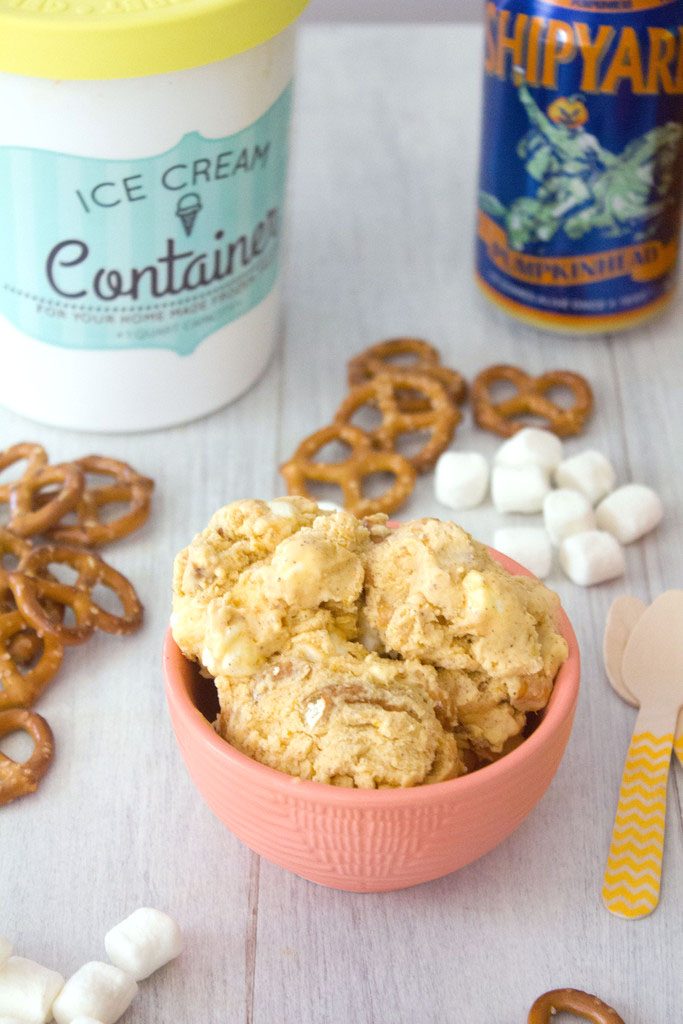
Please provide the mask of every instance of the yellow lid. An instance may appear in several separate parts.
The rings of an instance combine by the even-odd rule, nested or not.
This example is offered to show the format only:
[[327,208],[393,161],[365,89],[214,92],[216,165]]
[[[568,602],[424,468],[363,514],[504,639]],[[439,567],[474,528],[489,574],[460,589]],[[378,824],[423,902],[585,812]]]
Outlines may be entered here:
[[62,79],[112,79],[150,75],[201,66],[224,59],[249,49],[275,36],[298,17],[309,0],[0,0],[0,71],[35,77]]

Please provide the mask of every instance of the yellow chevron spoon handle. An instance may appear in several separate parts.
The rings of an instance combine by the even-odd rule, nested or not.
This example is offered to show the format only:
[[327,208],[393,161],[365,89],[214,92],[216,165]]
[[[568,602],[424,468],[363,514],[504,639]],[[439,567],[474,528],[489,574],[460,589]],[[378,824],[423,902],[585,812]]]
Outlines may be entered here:
[[653,708],[640,708],[622,776],[619,799],[603,883],[602,896],[606,908],[615,915],[630,919],[642,918],[651,913],[658,904],[661,878],[668,779],[677,709],[673,709],[667,714],[661,706]]

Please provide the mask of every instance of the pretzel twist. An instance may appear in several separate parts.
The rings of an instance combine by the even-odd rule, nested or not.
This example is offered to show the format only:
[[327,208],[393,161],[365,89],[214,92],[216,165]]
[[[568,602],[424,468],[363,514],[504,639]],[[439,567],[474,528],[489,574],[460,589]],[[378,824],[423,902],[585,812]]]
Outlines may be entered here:
[[15,664],[22,667],[29,665],[39,656],[42,649],[42,642],[36,631],[30,627],[22,630],[10,639],[8,646],[8,650],[11,657]]
[[[341,404],[335,416],[335,423],[349,424],[355,414],[365,406],[374,407],[380,411],[382,418],[379,427],[368,433],[375,446],[393,452],[401,435],[412,432],[425,432],[429,434],[428,439],[419,452],[406,458],[418,472],[424,472],[433,466],[441,452],[446,448],[461,417],[459,410],[452,404],[444,388],[437,380],[421,377],[411,372],[381,373],[367,382],[354,388]],[[407,412],[402,409],[401,397],[408,392],[419,396],[421,405],[426,406],[426,410],[419,412]]]
[[[453,405],[459,405],[466,398],[467,386],[463,377],[456,371],[441,365],[441,358],[437,349],[422,339],[407,337],[399,337],[380,342],[368,348],[352,359],[348,365],[348,381],[351,388],[357,387],[380,374],[410,372],[424,378],[433,379],[441,383]],[[399,396],[399,406],[403,412],[416,412],[428,410],[429,404],[418,393],[407,391]],[[409,361],[396,361],[407,356]]]
[[59,638],[52,632],[45,632],[41,637],[41,651],[38,660],[24,672],[20,671],[11,650],[11,641],[26,629],[26,621],[21,610],[17,610],[0,614],[0,711],[19,707],[23,708],[31,706],[45,689],[60,667],[63,655],[63,646]]
[[[14,445],[0,452],[0,472],[25,459],[27,463],[22,476],[31,476],[47,465],[48,461],[47,453],[41,445],[28,442],[23,442]],[[15,482],[0,484],[0,503],[8,503],[11,490]]]
[[[96,628],[109,633],[120,635],[135,632],[142,623],[143,607],[131,582],[92,551],[55,544],[47,544],[32,549],[19,563],[18,572],[10,575],[10,582],[17,601],[30,624],[46,630],[52,629],[65,644],[82,642]],[[73,628],[50,623],[39,599],[44,595],[72,607],[77,621]],[[118,599],[122,607],[122,615],[109,613],[94,601],[92,591],[98,584],[110,589]],[[44,577],[51,564],[68,565],[78,573],[74,586],[59,584]]]
[[36,713],[16,708],[10,710],[0,711],[0,739],[16,731],[24,731],[34,740],[34,750],[25,762],[17,762],[0,752],[0,805],[7,804],[20,797],[36,791],[54,756],[54,738],[50,727],[44,718]]
[[[53,526],[67,513],[74,510],[81,496],[84,486],[83,472],[71,462],[52,466],[45,466],[30,474],[26,474],[11,486],[9,495],[10,513],[9,529],[23,538],[45,532]],[[57,484],[57,489],[49,490],[43,501],[38,501],[39,493]]]
[[[580,433],[593,408],[593,393],[585,378],[569,371],[551,371],[534,378],[517,367],[506,365],[496,365],[486,369],[479,374],[472,385],[472,400],[475,420],[480,427],[505,437],[510,437],[526,425],[518,417],[531,416],[545,420],[545,426],[560,437],[572,436]],[[492,386],[499,381],[509,382],[517,389],[517,394],[498,402],[494,401],[491,395]],[[563,408],[547,397],[547,392],[559,388],[568,390],[573,398],[573,404],[568,408]]]
[[[33,577],[22,571],[9,574],[9,581],[17,607],[24,619],[40,636],[55,636],[63,646],[73,646],[81,644],[89,638],[93,631],[95,623],[95,616],[88,591],[45,577]],[[55,622],[45,601],[56,602],[61,606],[71,608],[75,621],[74,625],[68,626],[61,622]]]
[[[16,665],[24,666],[30,664],[38,655],[42,647],[40,639],[31,627],[27,627],[9,639],[7,649],[11,659]],[[16,603],[9,582],[9,574],[2,566],[2,555],[0,551],[0,616],[16,610]]]
[[[0,526],[0,569],[6,569],[13,568],[31,549],[31,543],[13,533],[8,529]],[[13,563],[12,567],[6,563],[11,559]]]
[[[25,460],[24,472],[16,479],[0,485],[0,503],[9,505],[10,515],[7,527],[0,527],[0,713],[29,707],[40,695],[60,668],[65,645],[81,644],[96,628],[115,634],[131,633],[141,625],[143,609],[131,582],[89,550],[73,548],[57,543],[34,547],[29,538],[39,533],[58,541],[64,538],[89,546],[101,545],[130,533],[143,524],[149,515],[153,482],[122,461],[93,454],[72,463],[49,465],[46,451],[38,444],[20,443],[0,452],[0,471]],[[118,615],[101,606],[93,594],[98,586],[110,589],[123,608]],[[77,573],[74,586],[63,583],[49,570],[53,563],[70,565]],[[6,759],[0,762],[0,782],[11,774],[12,785],[22,778],[23,768]],[[107,520],[105,512],[113,504],[126,506],[115,518]],[[88,480],[90,474],[110,478],[104,483]],[[66,625],[65,610],[72,609],[74,622]],[[75,515],[75,522],[61,522],[67,514]]]
[[[440,365],[442,359],[437,349],[425,340],[413,337],[397,337],[382,341],[370,346],[350,360],[348,364],[348,381],[351,388],[365,382],[377,374],[394,367],[401,370],[410,369],[418,365],[423,367]],[[409,362],[398,363],[396,360],[404,356],[409,356]]]
[[576,1015],[593,1024],[624,1024],[622,1017],[611,1007],[595,996],[576,989],[567,988],[546,992],[535,1001],[529,1012],[528,1024],[549,1024],[555,1015],[559,1012],[567,1012]]
[[[98,455],[90,455],[76,460],[75,464],[86,477],[86,485],[75,507],[76,523],[61,525],[58,521],[49,531],[48,536],[57,542],[86,546],[99,547],[126,536],[140,528],[146,521],[149,515],[154,484],[152,480],[141,475],[125,462]],[[124,504],[127,508],[114,519],[103,521],[101,512],[111,504]],[[87,486],[87,474],[95,474],[112,478],[112,483],[95,486]]]
[[[345,508],[361,518],[379,512],[391,513],[407,500],[414,486],[416,471],[408,461],[396,452],[374,450],[370,437],[360,429],[342,423],[336,423],[314,432],[301,443],[290,460],[281,466],[280,471],[287,484],[289,494],[299,494],[315,500],[306,486],[308,481],[337,485],[341,489]],[[390,473],[396,481],[382,494],[376,498],[362,497],[363,478],[375,473]],[[316,455],[324,446],[333,441],[342,441],[350,450],[348,457],[341,462],[327,463],[314,461]]]

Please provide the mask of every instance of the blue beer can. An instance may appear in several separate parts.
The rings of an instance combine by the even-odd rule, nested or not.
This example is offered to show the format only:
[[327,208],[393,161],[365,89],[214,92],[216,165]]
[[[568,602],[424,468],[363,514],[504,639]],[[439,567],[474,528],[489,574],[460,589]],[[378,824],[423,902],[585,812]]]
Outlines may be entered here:
[[565,332],[605,332],[631,327],[658,312],[672,296],[677,274],[683,175],[683,0],[489,0],[486,6],[485,79],[477,239],[477,279],[486,296],[509,313],[534,325]]

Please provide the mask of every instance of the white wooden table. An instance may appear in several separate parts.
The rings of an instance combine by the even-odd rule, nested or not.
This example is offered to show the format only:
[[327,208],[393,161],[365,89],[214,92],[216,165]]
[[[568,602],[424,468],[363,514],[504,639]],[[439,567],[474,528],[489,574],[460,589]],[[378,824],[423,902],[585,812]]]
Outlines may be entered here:
[[[499,316],[477,295],[472,280],[481,36],[474,27],[308,28],[302,36],[292,175],[286,342],[262,381],[236,405],[191,426],[143,436],[101,437],[61,433],[0,412],[0,444],[37,438],[58,460],[97,450],[124,458],[158,480],[153,520],[140,534],[109,549],[108,557],[135,580],[148,609],[144,631],[132,640],[100,636],[67,654],[65,669],[38,705],[55,729],[58,755],[38,794],[0,811],[0,930],[14,939],[17,951],[69,974],[87,959],[102,958],[104,930],[140,904],[165,908],[181,921],[187,937],[187,953],[144,985],[124,1024],[444,1024],[524,1024],[529,1004],[545,989],[567,985],[593,990],[621,1009],[627,1024],[674,1024],[682,1019],[683,859],[680,768],[671,784],[662,902],[653,917],[633,924],[609,916],[598,896],[620,776],[634,715],[609,689],[599,657],[606,610],[615,595],[630,591],[646,599],[683,583],[683,481],[678,454],[683,434],[683,297],[664,319],[628,337],[568,341],[535,334]],[[305,434],[328,421],[344,391],[344,364],[350,353],[396,332],[423,335],[441,346],[448,361],[469,376],[492,362],[515,362],[529,369],[570,368],[587,374],[597,393],[596,413],[587,433],[570,447],[596,446],[613,458],[622,480],[641,479],[661,491],[667,518],[655,535],[627,550],[628,578],[587,592],[553,576],[578,632],[584,659],[583,688],[576,726],[560,772],[540,806],[508,842],[477,863],[436,883],[389,895],[353,895],[321,889],[259,859],[228,833],[201,803],[182,765],[165,710],[159,652],[169,612],[171,560],[216,507],[237,497],[275,495],[283,489],[275,468]],[[486,506],[461,517],[465,526],[487,541],[498,519]],[[428,477],[421,481],[406,514],[439,514]],[[493,452],[495,441],[467,424],[458,432],[458,446]]]

